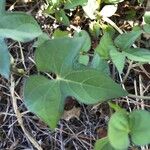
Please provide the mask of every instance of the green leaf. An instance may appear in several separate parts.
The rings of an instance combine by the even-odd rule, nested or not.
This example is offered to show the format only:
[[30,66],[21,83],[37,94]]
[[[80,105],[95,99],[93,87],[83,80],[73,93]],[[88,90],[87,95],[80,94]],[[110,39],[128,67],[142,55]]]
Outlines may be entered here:
[[0,38],[0,74],[6,78],[7,80],[9,78],[10,70],[10,58],[7,46],[4,40],[5,39]]
[[150,62],[150,51],[146,49],[142,48],[129,48],[131,49],[127,49],[126,51],[123,51],[124,55],[129,59],[135,61],[141,62],[145,63]]
[[39,75],[34,75],[36,76],[32,76],[26,81],[24,89],[24,95],[25,103],[30,111],[35,112],[38,116],[42,118],[44,122],[46,122],[51,128],[55,128],[57,123],[60,118],[61,113],[63,112],[64,102],[62,98],[62,97],[59,85],[60,83],[57,81],[53,80],[49,80],[43,76]]
[[150,34],[150,24],[145,24],[143,27],[144,31],[149,34]]
[[81,51],[86,51],[90,50],[91,46],[91,39],[89,35],[85,30],[82,30],[78,33],[77,31],[74,35],[74,37],[82,37],[84,41],[83,44],[82,49],[81,47]]
[[5,11],[6,0],[0,0],[0,15],[2,15]]
[[57,20],[59,22],[66,26],[69,26],[70,24],[70,23],[69,19],[65,13],[65,11],[61,9],[61,10],[55,12],[55,17]]
[[125,50],[131,47],[140,35],[141,35],[142,31],[132,31],[128,33],[124,33],[116,37],[115,42],[114,40],[115,45],[121,49],[121,50]]
[[108,138],[106,137],[101,139],[100,139],[96,141],[94,150],[115,150],[111,145],[109,142]]
[[129,124],[129,118],[127,112],[124,112],[120,111],[115,113],[111,116],[108,126],[108,136],[110,143],[114,148],[119,149],[127,149],[129,145],[130,144],[128,135],[130,131]]
[[53,34],[52,36],[55,38],[57,38],[68,37],[69,36],[69,32],[67,31],[63,31],[59,29],[56,29]]
[[0,37],[6,38],[10,38],[18,41],[25,42],[32,40],[37,37],[41,34],[42,34],[42,32],[39,26],[32,16],[22,13],[5,13],[2,17],[1,15],[0,30]]
[[50,39],[48,35],[45,33],[41,34],[38,38],[38,39],[34,44],[33,46],[36,47],[40,46],[42,44],[46,41]]
[[[84,41],[81,37],[79,38],[64,38],[63,40],[59,38],[47,41],[38,47],[35,54],[35,61],[37,65],[38,70],[41,71],[50,73],[52,72],[56,74],[56,79],[48,82],[48,79],[44,79],[45,77],[42,78],[42,81],[38,81],[42,76],[37,76],[38,79],[35,81],[33,77],[29,78],[26,82],[24,92],[26,105],[31,111],[37,114],[50,126],[53,127],[56,125],[58,118],[58,114],[54,112],[48,113],[45,108],[53,109],[56,111],[58,110],[58,106],[62,105],[62,104],[67,96],[71,96],[76,98],[80,102],[88,104],[92,104],[104,101],[113,98],[123,96],[127,94],[122,88],[102,72],[98,71],[94,69],[85,67],[85,69],[76,69],[74,64],[77,57],[78,57]],[[55,110],[55,103],[56,100],[57,106]],[[46,102],[42,103],[44,98]],[[49,93],[53,93],[52,97]],[[53,123],[50,121],[54,119]],[[39,110],[41,107],[42,112]],[[38,106],[38,101],[40,103]],[[37,104],[34,103],[37,102]],[[54,91],[53,89],[54,86]]]
[[38,70],[45,72],[53,72],[57,74],[59,76],[67,73],[71,71],[72,69],[74,61],[79,53],[80,50],[84,41],[83,38],[71,38],[68,37],[64,38],[58,38],[51,40],[47,41],[38,47],[36,52],[35,55],[35,59]]
[[98,38],[101,32],[100,28],[100,24],[99,23],[94,21],[95,22],[91,22],[89,25],[89,31],[91,35],[95,38]]
[[113,46],[110,51],[110,56],[112,60],[112,61],[121,75],[122,72],[124,67],[125,61],[125,57],[127,57],[123,54],[125,53],[120,52]]
[[86,15],[91,19],[96,19],[95,11],[96,13],[96,11],[99,7],[99,2],[98,4],[97,0],[88,0],[87,4],[84,6],[83,5],[83,9]]
[[110,3],[114,4],[119,3],[125,0],[102,0],[106,3]]
[[82,6],[87,5],[85,4],[89,1],[87,0],[68,0],[64,5],[64,9],[72,9],[80,5]]
[[107,64],[107,61],[103,60],[98,54],[95,54],[91,63],[91,67],[101,71],[102,72],[107,74],[108,76],[110,74],[108,62]]
[[145,23],[150,24],[150,11],[146,11],[144,15],[144,19]]
[[109,33],[105,32],[100,41],[100,42],[96,48],[97,49],[95,49],[98,54],[104,59],[109,59],[109,51],[110,51],[112,46],[114,46],[113,42]]
[[79,58],[79,63],[84,65],[87,66],[89,62],[89,56],[87,55],[80,55]]
[[150,144],[150,118],[149,120],[150,116],[150,112],[143,110],[136,110],[132,112],[131,111],[129,118],[130,116],[130,122],[131,134],[130,132],[131,138],[134,144],[139,145],[143,145]]
[[100,14],[102,17],[110,17],[114,15],[117,10],[117,5],[106,5],[101,9]]

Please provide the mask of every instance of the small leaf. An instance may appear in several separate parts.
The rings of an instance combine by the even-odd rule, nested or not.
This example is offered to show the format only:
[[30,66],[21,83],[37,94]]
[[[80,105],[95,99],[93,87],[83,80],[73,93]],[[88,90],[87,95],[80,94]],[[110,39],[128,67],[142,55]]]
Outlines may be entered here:
[[144,19],[145,23],[150,24],[150,11],[146,11],[144,15]]
[[10,38],[18,41],[25,42],[32,40],[42,34],[42,32],[39,26],[32,16],[22,13],[5,13],[5,15],[1,16],[0,29],[0,37],[6,38]]
[[108,62],[107,64],[107,61],[103,60],[98,54],[95,54],[91,63],[91,67],[101,71],[102,72],[107,74],[108,76],[110,74]]
[[123,0],[104,0],[105,3],[110,3],[114,4],[119,3],[125,1]]
[[81,30],[79,33],[77,32],[73,35],[76,37],[82,37],[84,41],[83,44],[82,49],[81,47],[81,51],[86,51],[90,50],[91,46],[91,39],[89,35],[85,30]]
[[45,33],[41,34],[38,38],[38,39],[34,44],[33,46],[36,47],[40,46],[42,44],[46,41],[50,39],[48,35]]
[[114,45],[110,35],[109,33],[105,32],[100,41],[100,42],[96,48],[97,49],[95,49],[98,54],[104,59],[109,59],[109,51],[110,51],[112,46]]
[[127,112],[124,112],[120,111],[115,113],[111,116],[108,126],[108,136],[110,143],[114,148],[119,149],[127,149],[129,145],[130,144],[128,135],[130,131],[129,126],[129,120]]
[[55,17],[57,20],[59,22],[67,26],[71,25],[70,24],[70,23],[69,19],[65,13],[65,11],[64,10],[60,10],[55,12]]
[[100,139],[96,141],[94,150],[115,150],[111,145],[109,142],[108,138],[106,137],[101,139]]
[[64,9],[72,9],[80,5],[82,6],[87,5],[85,4],[89,1],[87,0],[67,0],[69,1],[65,2],[64,7]]
[[144,31],[149,34],[150,34],[150,24],[145,24],[143,27]]
[[139,145],[143,145],[150,144],[150,118],[149,120],[150,116],[150,112],[143,110],[138,110],[131,112],[129,118],[130,116],[130,122],[131,134],[130,132],[131,138],[134,144]]
[[95,19],[96,17],[95,12],[99,7],[99,5],[97,1],[95,0],[88,0],[87,4],[85,4],[87,5],[83,7],[83,9],[86,15],[91,19]]
[[54,128],[58,120],[63,109],[63,104],[66,97],[71,96],[76,98],[80,102],[88,104],[93,104],[107,100],[113,98],[122,96],[127,95],[127,92],[125,91],[109,77],[104,73],[92,68],[84,67],[76,69],[74,64],[79,55],[81,49],[84,41],[82,37],[76,37],[72,38],[59,38],[47,41],[40,45],[36,51],[35,56],[35,61],[37,65],[38,70],[41,71],[50,73],[52,72],[56,74],[56,80],[49,80],[45,77],[40,75],[32,76],[26,81],[24,91],[24,96],[26,105],[31,111],[35,113],[45,121],[50,127]]
[[10,58],[7,46],[4,40],[5,39],[0,38],[0,74],[6,78],[7,80],[9,78],[10,70]]
[[121,75],[122,72],[124,67],[125,61],[125,57],[127,57],[123,54],[125,53],[120,52],[114,47],[112,47],[110,51],[110,56],[112,60],[112,61]]
[[150,51],[146,49],[142,48],[129,48],[131,49],[127,49],[126,51],[123,51],[124,55],[129,59],[135,61],[141,62],[145,63],[150,62]]
[[125,50],[131,47],[140,35],[141,35],[142,31],[132,31],[128,33],[124,33],[116,37],[115,42],[114,40],[115,45],[121,49],[121,50]]
[[100,12],[101,16],[106,17],[110,17],[114,15],[117,10],[117,5],[105,5]]

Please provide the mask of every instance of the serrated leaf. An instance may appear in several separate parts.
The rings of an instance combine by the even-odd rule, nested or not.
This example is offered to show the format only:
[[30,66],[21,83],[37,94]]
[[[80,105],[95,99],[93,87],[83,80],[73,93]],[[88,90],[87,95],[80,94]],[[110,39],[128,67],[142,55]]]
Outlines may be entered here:
[[112,61],[121,75],[122,72],[124,67],[126,55],[125,57],[124,53],[120,52],[114,47],[112,47],[110,51],[110,56],[112,60]]
[[0,74],[6,78],[7,80],[9,78],[10,70],[10,58],[7,46],[4,40],[5,39],[0,38]]
[[89,1],[87,0],[67,0],[69,1],[65,2],[64,7],[64,9],[72,9],[80,5],[81,6],[87,5],[85,4]]
[[[80,102],[88,104],[92,104],[110,99],[115,97],[119,97],[127,94],[122,88],[102,72],[96,70],[91,68],[77,68],[79,69],[74,68],[74,62],[79,55],[80,50],[82,47],[84,40],[81,38],[66,38],[62,39],[56,39],[47,41],[38,47],[35,54],[35,60],[39,71],[48,72],[52,72],[56,74],[56,79],[51,82],[55,82],[57,86],[54,88],[59,89],[58,94],[56,89],[54,93],[52,86],[50,85],[51,79],[48,83],[48,78],[38,82],[38,80],[34,81],[32,77],[28,79],[25,85],[25,99],[26,105],[30,104],[29,109],[40,116],[49,126],[54,127],[54,122],[52,125],[50,121],[54,119],[56,125],[58,114],[50,113],[43,114],[43,112],[40,112],[39,108],[47,108],[52,109],[50,103],[56,103],[52,100],[57,99],[59,94],[59,100],[55,100],[58,104],[60,106],[64,101],[67,96],[71,96],[76,98]],[[41,103],[42,99],[49,93],[48,89],[51,90],[52,88],[53,95],[53,99],[52,99],[50,95],[47,97],[45,101],[51,101],[47,102]],[[34,95],[36,95],[36,88],[38,88],[38,97]],[[37,102],[37,106],[35,105],[35,101]],[[40,105],[38,105],[38,101],[40,101]],[[61,97],[61,100],[63,102],[59,102]],[[39,92],[40,94],[42,96],[39,96]],[[35,109],[32,109],[32,105],[33,107]],[[32,81],[33,83],[34,85],[32,85]],[[43,87],[43,83],[45,83],[44,85]],[[37,81],[36,86],[35,85]],[[34,93],[31,92],[34,91]]]
[[5,13],[2,17],[1,15],[0,30],[0,37],[6,38],[10,38],[18,41],[25,42],[32,40],[37,37],[41,34],[42,34],[42,32],[39,26],[32,16],[22,13]]
[[150,11],[146,11],[144,15],[144,19],[145,23],[150,24]]
[[65,11],[61,9],[61,10],[55,12],[55,17],[57,20],[59,22],[67,26],[71,25],[70,24],[69,18],[68,17],[65,13]]
[[115,150],[111,145],[109,142],[108,137],[106,137],[101,139],[100,139],[96,141],[95,145],[94,150]]
[[109,51],[110,51],[112,46],[114,46],[113,42],[109,33],[105,32],[100,41],[100,42],[96,48],[97,49],[95,49],[98,54],[104,59],[109,59]]
[[86,51],[90,50],[91,46],[91,39],[89,35],[85,30],[82,30],[78,33],[77,31],[74,35],[74,37],[82,37],[84,41],[83,45],[81,49],[81,51]]
[[124,33],[116,37],[116,39],[114,41],[115,45],[121,49],[121,50],[125,50],[131,47],[140,35],[141,35],[142,31],[132,31],[128,33]]
[[135,61],[141,62],[145,63],[150,62],[150,51],[146,49],[142,48],[129,48],[131,49],[127,49],[126,51],[123,51],[124,55],[129,59]]
[[120,111],[115,113],[111,116],[108,126],[108,136],[110,143],[114,148],[119,149],[127,149],[129,145],[130,144],[128,135],[130,131],[129,124],[129,118],[127,113],[125,112],[120,112]]
[[137,110],[130,113],[130,125],[131,131],[130,136],[131,134],[131,138],[134,144],[139,145],[143,145],[150,144],[150,118],[149,120],[150,116],[150,112],[143,110]]

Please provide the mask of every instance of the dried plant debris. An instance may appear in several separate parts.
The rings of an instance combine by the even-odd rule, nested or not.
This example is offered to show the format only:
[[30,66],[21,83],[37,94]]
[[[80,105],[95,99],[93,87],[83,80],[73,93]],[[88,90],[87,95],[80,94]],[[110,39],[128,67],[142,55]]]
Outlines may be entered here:
[[[59,15],[57,1],[52,0],[56,7],[56,12],[49,6],[45,0],[6,0],[6,10],[10,12],[17,11],[21,11],[31,15],[38,21],[42,30],[49,35],[46,36],[35,44],[35,40],[28,42],[22,43],[22,41],[18,42],[10,39],[5,40],[9,52],[12,57],[10,64],[10,80],[5,79],[3,76],[0,76],[0,150],[82,150],[93,150],[96,140],[106,138],[109,132],[107,125],[112,115],[116,109],[124,108],[128,112],[136,110],[145,110],[150,111],[150,103],[149,99],[150,93],[150,67],[149,63],[143,64],[136,61],[124,60],[124,68],[121,68],[122,73],[120,75],[114,65],[117,67],[117,62],[111,62],[110,60],[106,63],[96,57],[93,57],[94,49],[97,47],[100,40],[105,41],[104,36],[111,43],[108,36],[103,33],[109,31],[114,40],[118,34],[107,23],[103,20],[98,11],[103,8],[106,4],[109,5],[110,0],[107,0],[99,6],[99,0],[93,2],[97,5],[91,13],[86,5],[80,3],[80,5],[74,4],[60,5],[59,7],[66,17]],[[86,30],[89,34],[93,46],[83,47],[86,49],[90,48],[85,52],[81,52],[81,61],[89,65],[94,60],[93,66],[97,66],[101,63],[103,63],[103,68],[105,73],[109,73],[116,82],[121,83],[123,88],[127,90],[130,94],[128,97],[116,98],[112,100],[112,105],[108,105],[108,103],[98,103],[94,105],[88,105],[78,102],[78,100],[74,98],[70,98],[65,104],[63,114],[58,123],[56,128],[52,130],[37,116],[28,110],[24,102],[23,90],[25,81],[30,75],[37,74],[41,74],[46,78],[56,78],[56,74],[45,74],[39,71],[36,65],[35,58],[35,52],[36,44],[51,37],[55,38],[67,36],[62,32],[64,31],[71,36],[81,37],[85,33],[77,34],[81,29]],[[149,11],[149,1],[143,0],[144,1],[139,0],[131,1],[127,0],[121,1],[116,0],[111,7],[115,7],[114,14],[109,17],[115,24],[114,29],[117,26],[122,31],[131,31],[135,25],[139,25],[143,26],[143,17],[145,10]],[[150,48],[150,39],[149,34],[145,33],[141,34],[140,38],[134,42],[136,46],[148,49]],[[128,149],[135,149],[148,150],[150,148],[147,144],[146,146],[133,147]],[[95,18],[95,14],[100,20],[100,26],[92,19]],[[71,9],[63,9],[66,7],[71,7]],[[89,40],[89,38],[85,34],[84,36]],[[89,3],[93,4],[91,0]],[[54,31],[58,29],[57,33]],[[66,19],[61,20],[63,17]],[[122,35],[121,38],[125,38]]]

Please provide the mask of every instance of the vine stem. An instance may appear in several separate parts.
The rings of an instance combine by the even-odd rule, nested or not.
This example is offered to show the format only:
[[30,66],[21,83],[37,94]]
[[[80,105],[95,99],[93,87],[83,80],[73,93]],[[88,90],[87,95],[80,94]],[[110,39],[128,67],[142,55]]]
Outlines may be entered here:
[[11,74],[10,83],[11,81],[10,89],[10,93],[11,95],[13,108],[18,122],[23,131],[25,135],[33,145],[36,149],[40,150],[44,150],[42,148],[37,142],[29,133],[25,128],[23,124],[22,115],[18,109],[17,102],[17,100],[15,96],[15,90],[14,92],[15,87],[15,83],[12,75]]
[[150,100],[150,96],[142,96],[131,94],[129,94],[128,97],[139,99]]

